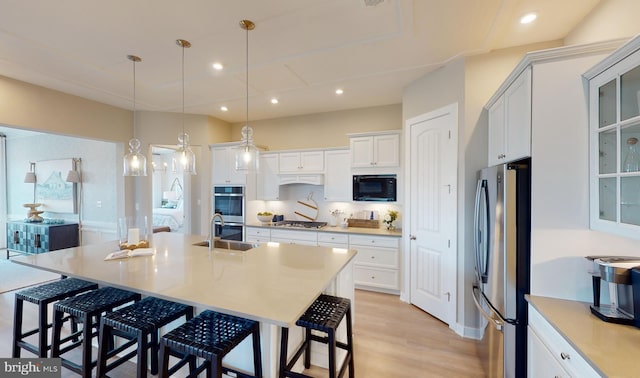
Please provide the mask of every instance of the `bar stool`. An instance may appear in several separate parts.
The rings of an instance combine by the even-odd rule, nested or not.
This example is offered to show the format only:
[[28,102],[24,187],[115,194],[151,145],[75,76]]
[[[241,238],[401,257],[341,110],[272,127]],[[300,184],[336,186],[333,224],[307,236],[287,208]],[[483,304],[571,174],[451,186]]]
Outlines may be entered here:
[[[287,365],[288,328],[282,328],[281,341],[280,368],[280,378],[289,377],[310,377],[310,376],[290,371],[303,353],[305,354],[304,365],[306,369],[310,368],[311,352],[311,341],[316,341],[321,343],[328,344],[329,358],[329,376],[332,378],[336,377],[336,347],[348,351],[337,376],[342,377],[349,366],[349,377],[354,378],[353,342],[350,299],[337,297],[321,294],[295,324],[305,328],[305,339]],[[347,344],[336,341],[336,331],[341,321],[346,316]],[[312,330],[323,332],[328,336],[313,335]]]
[[[229,375],[233,374],[237,377],[262,377],[262,367],[259,322],[208,310],[206,310],[183,325],[162,336],[160,344],[161,368],[159,377],[163,378],[172,375],[187,362],[191,363],[198,357],[206,360],[196,369],[191,368],[189,376],[196,376],[206,368],[208,377],[216,377],[221,378],[223,373]],[[222,365],[222,360],[226,355],[249,335],[252,335],[253,349],[254,375],[249,375]],[[169,369],[169,355],[176,352],[183,354],[184,358]]]
[[[137,355],[137,377],[147,377],[147,350],[151,348],[151,374],[156,375],[158,371],[159,332],[160,328],[185,315],[187,321],[193,318],[193,307],[153,297],[146,297],[140,301],[102,316],[100,324],[100,338],[97,368],[97,377],[103,377],[111,370]],[[109,350],[113,334],[130,340],[117,348]],[[107,365],[107,360],[137,343],[137,348]]]
[[[77,294],[98,288],[97,284],[73,278],[60,279],[61,280],[29,288],[16,293],[15,299],[12,358],[20,358],[22,348],[35,354],[39,357],[46,357],[51,346],[48,343],[48,329],[52,327],[52,323],[48,323],[48,310],[49,304],[62,299],[77,295]],[[35,303],[38,307],[38,327],[28,331],[22,331],[23,321],[23,311],[24,301]],[[38,346],[23,340],[27,337],[38,332]],[[73,327],[75,331],[75,322]]]
[[[60,357],[63,366],[85,377],[91,377],[91,371],[98,361],[92,361],[92,348],[91,341],[93,337],[98,335],[99,320],[101,315],[127,303],[140,300],[142,295],[111,287],[103,287],[99,289],[62,300],[54,304],[53,335],[51,357]],[[82,331],[76,332],[65,338],[61,338],[62,325],[65,319],[65,313],[84,325]],[[82,361],[80,365],[61,356],[61,355],[82,345]],[[81,340],[76,338],[81,334]]]

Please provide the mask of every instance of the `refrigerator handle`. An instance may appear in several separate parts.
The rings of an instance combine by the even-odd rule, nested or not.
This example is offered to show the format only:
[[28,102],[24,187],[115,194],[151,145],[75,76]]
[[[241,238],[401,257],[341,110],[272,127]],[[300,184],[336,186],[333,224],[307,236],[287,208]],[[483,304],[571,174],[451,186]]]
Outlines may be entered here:
[[485,224],[487,229],[483,230],[484,233],[489,234],[489,216],[488,189],[486,180],[480,179],[477,184],[476,193],[474,212],[474,228],[473,232],[474,236],[474,244],[476,274],[479,282],[483,283],[487,283],[488,265],[488,252],[489,244],[485,243],[486,250],[480,250],[481,235],[478,229],[480,224],[480,207],[484,204],[488,208],[484,210],[487,217]]
[[477,277],[480,283],[482,282],[481,278],[482,274],[481,267],[479,245],[479,239],[480,237],[478,233],[479,221],[479,216],[480,198],[482,187],[482,180],[480,179],[477,183],[476,193],[475,197],[474,216],[473,234],[474,240],[475,264],[475,268]]
[[493,325],[498,331],[502,331],[504,323],[500,317],[494,318],[484,310],[480,304],[478,297],[480,290],[477,286],[473,285],[473,294],[472,296],[474,301],[477,308],[481,314],[488,322],[493,324]]

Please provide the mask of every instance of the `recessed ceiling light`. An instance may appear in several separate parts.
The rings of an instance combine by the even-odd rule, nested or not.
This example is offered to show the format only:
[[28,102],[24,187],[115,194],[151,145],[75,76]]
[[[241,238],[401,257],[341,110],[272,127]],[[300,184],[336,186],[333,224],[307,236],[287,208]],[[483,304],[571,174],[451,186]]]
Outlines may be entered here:
[[226,106],[222,106],[221,105],[220,110],[224,112],[228,111],[228,108]]
[[276,98],[272,98],[271,101],[272,104],[278,104],[279,102],[280,101]]
[[212,65],[215,70],[221,70],[223,69],[223,65],[222,64],[218,62],[214,62]]
[[520,22],[522,24],[528,24],[532,22],[537,18],[537,14],[532,12],[533,13],[528,13],[521,17]]
[[343,89],[336,89],[335,93],[338,95],[342,95],[344,93]]

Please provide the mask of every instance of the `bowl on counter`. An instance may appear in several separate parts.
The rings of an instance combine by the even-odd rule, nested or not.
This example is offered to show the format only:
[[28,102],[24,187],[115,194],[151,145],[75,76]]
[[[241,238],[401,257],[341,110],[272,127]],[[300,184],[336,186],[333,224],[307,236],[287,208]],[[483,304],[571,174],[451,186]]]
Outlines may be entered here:
[[257,215],[258,220],[263,223],[269,223],[272,221],[273,217],[273,215]]

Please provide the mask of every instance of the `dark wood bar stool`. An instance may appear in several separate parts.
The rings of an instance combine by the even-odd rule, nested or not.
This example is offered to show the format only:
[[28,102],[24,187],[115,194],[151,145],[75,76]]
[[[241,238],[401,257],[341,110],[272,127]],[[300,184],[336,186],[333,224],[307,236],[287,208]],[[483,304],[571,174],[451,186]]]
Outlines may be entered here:
[[[147,377],[147,350],[151,349],[151,374],[156,375],[158,371],[159,341],[159,332],[160,328],[184,316],[187,321],[193,318],[193,307],[153,297],[146,297],[140,301],[102,316],[100,324],[100,340],[98,356],[97,377],[105,377],[106,373],[137,355],[137,378]],[[130,340],[115,349],[109,350],[113,334]],[[130,352],[107,364],[107,360],[137,343],[137,349]]]
[[[136,293],[110,287],[104,287],[99,289],[62,300],[54,304],[53,334],[51,357],[60,357],[63,366],[85,377],[91,377],[92,368],[97,364],[97,359],[92,361],[92,348],[91,341],[94,336],[98,336],[98,328],[101,315],[127,303],[140,300],[141,295]],[[82,330],[62,339],[61,334],[62,325],[65,319],[65,314],[69,315],[78,322],[83,324]],[[82,347],[82,362],[78,364],[61,356],[67,352],[78,347]]]
[[[51,347],[48,343],[48,330],[53,324],[48,322],[48,308],[51,303],[91,290],[97,289],[98,285],[94,283],[72,278],[61,279],[61,280],[29,288],[16,293],[15,298],[12,357],[19,358],[21,354],[21,349],[25,349],[39,357],[47,357],[48,351]],[[23,325],[23,313],[24,301],[38,305],[38,327],[34,329],[26,331],[22,331]],[[24,339],[38,332],[38,346],[28,342]]]
[[[329,377],[342,377],[349,366],[349,377],[354,378],[353,342],[350,299],[337,297],[321,294],[298,320],[295,325],[305,328],[305,339],[288,364],[287,359],[288,328],[282,328],[281,341],[280,368],[280,378],[289,377],[302,377],[309,378],[310,376],[290,371],[303,353],[305,354],[304,365],[306,369],[310,368],[311,354],[311,341],[328,344],[329,367]],[[336,340],[336,331],[341,321],[346,317],[347,344],[343,343]],[[338,374],[336,376],[336,348],[341,348],[347,352],[343,363]],[[312,334],[312,330],[324,332],[326,336]]]
[[[206,310],[183,325],[162,336],[160,344],[161,366],[159,377],[164,378],[173,374],[188,362],[193,363],[196,357],[206,359],[196,370],[191,367],[189,377],[195,377],[202,371],[207,370],[207,376],[221,378],[223,373],[237,377],[262,377],[262,364],[260,342],[260,331],[258,322],[234,316]],[[253,349],[254,375],[249,375],[222,365],[222,360],[226,355],[249,335],[252,335]],[[176,352],[185,355],[179,362],[169,369],[169,355]]]

